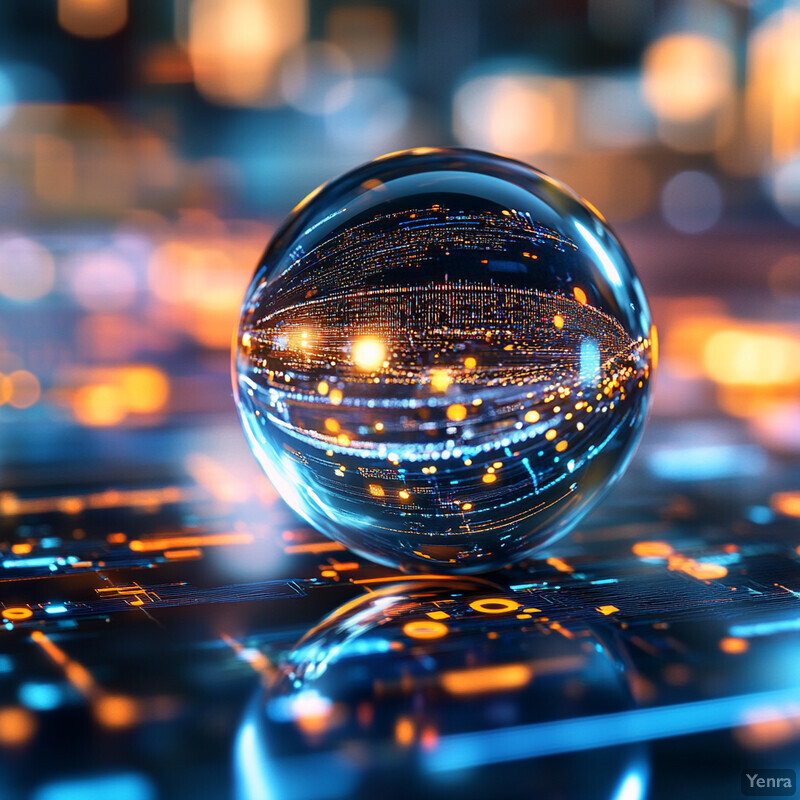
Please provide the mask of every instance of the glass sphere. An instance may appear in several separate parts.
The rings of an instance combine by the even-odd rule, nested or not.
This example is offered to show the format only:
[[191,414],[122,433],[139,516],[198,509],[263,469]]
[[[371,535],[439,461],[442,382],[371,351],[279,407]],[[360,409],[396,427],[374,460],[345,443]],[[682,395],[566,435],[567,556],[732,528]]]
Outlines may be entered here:
[[234,382],[239,412],[252,449],[283,498],[318,530],[375,561],[410,571],[478,572],[497,568],[524,557],[570,530],[626,468],[643,428],[652,378],[656,336],[642,287],[624,250],[596,211],[565,186],[521,162],[473,150],[425,148],[384,156],[317,189],[297,206],[269,244],[246,294],[234,354]]
[[[277,664],[270,686],[258,692],[243,719],[235,753],[235,772],[241,800],[338,798],[396,800],[427,798],[538,800],[644,798],[649,773],[646,747],[636,743],[612,744],[613,734],[598,737],[598,715],[624,715],[636,707],[631,687],[634,677],[624,670],[630,655],[607,632],[572,621],[573,637],[554,635],[546,625],[516,619],[532,595],[514,594],[471,578],[443,576],[448,585],[416,579],[381,587],[345,604],[311,629]],[[590,740],[600,749],[586,749],[588,721]]]

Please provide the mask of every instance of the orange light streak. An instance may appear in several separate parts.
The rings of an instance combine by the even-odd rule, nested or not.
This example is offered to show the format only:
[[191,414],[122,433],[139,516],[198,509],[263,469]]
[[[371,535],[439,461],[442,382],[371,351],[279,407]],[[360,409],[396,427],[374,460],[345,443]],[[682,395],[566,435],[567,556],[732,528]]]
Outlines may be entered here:
[[168,537],[155,539],[133,540],[129,543],[129,548],[136,552],[148,552],[180,548],[189,548],[209,546],[216,546],[250,544],[255,540],[251,533],[227,533]]
[[519,688],[528,684],[533,676],[533,671],[529,665],[520,663],[450,671],[442,674],[440,681],[444,689],[451,694],[460,695],[488,693]]

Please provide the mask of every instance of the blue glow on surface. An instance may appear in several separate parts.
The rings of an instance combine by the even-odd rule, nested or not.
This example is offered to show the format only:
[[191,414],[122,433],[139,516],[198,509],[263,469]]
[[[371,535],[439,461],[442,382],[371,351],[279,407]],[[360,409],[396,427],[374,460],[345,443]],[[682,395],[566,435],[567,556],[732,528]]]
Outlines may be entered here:
[[623,779],[613,799],[614,800],[643,800],[646,793],[646,784],[645,771],[640,767],[630,771]]
[[113,775],[89,775],[82,777],[58,780],[39,787],[32,796],[32,800],[87,800],[87,798],[112,798],[116,800],[156,800],[156,792],[150,780],[141,774],[133,773],[122,773]]
[[800,687],[787,689],[651,708],[491,730],[443,737],[434,751],[424,756],[426,767],[432,772],[453,771],[489,764],[595,749],[599,743],[606,747],[730,728],[741,724],[747,714],[757,710],[760,720],[768,721],[792,715],[791,705],[800,702]]
[[778,620],[747,624],[736,625],[729,628],[729,634],[734,637],[739,638],[749,638],[761,636],[766,636],[774,634],[800,630],[800,618]]
[[769,507],[763,506],[753,506],[748,513],[748,519],[757,524],[767,524],[773,520],[775,515]]
[[274,796],[267,780],[263,755],[260,750],[256,725],[252,722],[246,722],[240,729],[237,737],[235,749],[236,773],[238,779],[237,796],[238,800],[245,800],[249,798],[261,798],[268,800]]
[[581,223],[576,220],[574,223],[575,227],[598,259],[602,270],[607,279],[613,284],[618,287],[622,287],[623,283],[620,275],[609,254],[596,237]]
[[651,471],[659,478],[674,481],[697,481],[749,476],[761,474],[768,462],[761,448],[751,445],[692,445],[678,448],[657,450],[651,454],[648,460]]
[[32,710],[39,711],[46,711],[55,709],[62,703],[62,693],[60,689],[57,685],[49,683],[37,683],[29,682],[21,685],[18,694],[21,703]]
[[55,615],[60,614],[67,613],[68,610],[66,606],[59,604],[45,607],[45,613]]
[[59,557],[51,556],[39,557],[27,559],[7,559],[2,562],[2,566],[7,569],[14,568],[32,568],[48,566],[53,566]]

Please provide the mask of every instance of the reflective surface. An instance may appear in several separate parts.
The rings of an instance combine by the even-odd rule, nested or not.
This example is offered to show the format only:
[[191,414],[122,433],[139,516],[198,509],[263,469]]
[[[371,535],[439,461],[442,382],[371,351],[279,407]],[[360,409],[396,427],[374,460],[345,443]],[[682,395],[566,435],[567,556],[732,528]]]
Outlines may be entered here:
[[323,533],[382,563],[421,570],[484,571],[515,561],[569,530],[623,471],[642,430],[650,387],[654,335],[643,291],[627,257],[599,216],[565,187],[523,164],[476,151],[423,149],[385,156],[321,188],[298,206],[268,247],[245,299],[235,355],[235,381],[240,412],[254,453],[284,498]]
[[339,798],[486,797],[551,799],[569,797],[642,799],[647,793],[648,774],[645,745],[633,743],[613,747],[582,743],[581,728],[629,710],[634,705],[620,653],[588,628],[565,637],[541,624],[542,610],[525,606],[523,599],[485,581],[451,580],[394,583],[345,604],[312,629],[287,656],[271,686],[256,697],[241,726],[236,747],[237,800]]

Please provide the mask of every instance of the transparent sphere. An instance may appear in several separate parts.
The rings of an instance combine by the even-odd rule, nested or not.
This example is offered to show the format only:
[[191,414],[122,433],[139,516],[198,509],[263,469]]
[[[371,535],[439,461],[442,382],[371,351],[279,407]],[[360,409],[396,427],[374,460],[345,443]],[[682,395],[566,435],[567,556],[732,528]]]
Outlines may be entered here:
[[607,714],[621,718],[636,706],[631,688],[634,677],[623,669],[629,654],[606,632],[572,621],[570,638],[554,634],[547,625],[521,622],[516,616],[533,598],[468,578],[451,576],[445,586],[417,579],[381,587],[340,607],[308,632],[290,652],[277,661],[273,680],[255,698],[242,721],[234,758],[240,800],[318,800],[322,797],[393,800],[424,798],[551,800],[578,798],[641,800],[646,793],[649,772],[646,748],[636,743],[613,744],[613,734],[595,722]]
[[316,190],[297,206],[269,244],[246,295],[235,348],[234,383],[240,415],[254,453],[286,501],[320,531],[373,560],[407,570],[475,572],[497,568],[522,558],[571,529],[625,469],[644,426],[655,352],[655,333],[642,287],[625,252],[597,212],[565,186],[521,163],[487,153],[455,149],[419,149],[382,157]]

